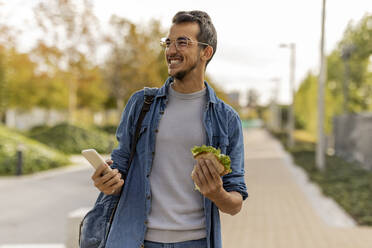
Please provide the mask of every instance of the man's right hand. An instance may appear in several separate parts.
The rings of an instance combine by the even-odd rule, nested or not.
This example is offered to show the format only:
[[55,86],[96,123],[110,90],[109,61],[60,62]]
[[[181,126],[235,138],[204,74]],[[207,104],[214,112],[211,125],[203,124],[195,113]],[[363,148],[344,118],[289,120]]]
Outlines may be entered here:
[[95,187],[102,192],[107,195],[117,195],[121,192],[120,191],[124,184],[121,173],[116,169],[110,171],[104,175],[101,174],[106,170],[107,167],[113,163],[112,159],[105,162],[108,164],[102,164],[95,172],[92,177],[91,177],[94,182]]

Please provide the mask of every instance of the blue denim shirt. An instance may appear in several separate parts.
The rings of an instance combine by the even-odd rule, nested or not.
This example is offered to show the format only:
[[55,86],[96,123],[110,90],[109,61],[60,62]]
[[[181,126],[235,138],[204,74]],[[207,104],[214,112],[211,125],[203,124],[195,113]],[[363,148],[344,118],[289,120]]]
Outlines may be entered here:
[[[147,217],[151,208],[151,192],[149,178],[155,152],[155,142],[159,121],[164,113],[168,99],[168,89],[174,78],[170,77],[160,89],[150,89],[155,96],[154,101],[141,126],[139,139],[136,148],[136,152],[128,174],[106,244],[106,248],[128,248],[143,247],[147,223]],[[244,179],[244,149],[242,129],[239,116],[233,109],[218,98],[212,88],[205,82],[207,89],[207,103],[203,117],[203,121],[207,137],[207,144],[220,149],[224,153],[230,156],[232,172],[222,177],[225,191],[235,191],[240,193],[244,201],[248,196]],[[120,145],[112,152],[111,157],[114,162],[112,167],[118,169],[123,173],[127,173],[132,140],[135,130],[135,126],[144,100],[144,89],[133,94],[125,107],[116,135]],[[204,209],[206,221],[208,248],[218,248],[222,247],[219,211],[213,202],[204,196]]]

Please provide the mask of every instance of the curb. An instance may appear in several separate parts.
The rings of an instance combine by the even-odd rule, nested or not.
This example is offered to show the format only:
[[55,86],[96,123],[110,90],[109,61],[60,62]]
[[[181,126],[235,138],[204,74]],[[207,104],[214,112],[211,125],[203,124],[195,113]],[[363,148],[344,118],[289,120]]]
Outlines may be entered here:
[[287,168],[291,173],[296,183],[304,194],[315,211],[324,223],[332,227],[345,228],[356,227],[358,226],[353,218],[351,218],[347,212],[341,207],[331,198],[323,194],[321,188],[316,184],[310,181],[306,172],[303,168],[295,164],[291,155],[287,152],[279,141],[274,138],[275,142],[278,147],[278,149],[282,151],[284,155],[283,159]]

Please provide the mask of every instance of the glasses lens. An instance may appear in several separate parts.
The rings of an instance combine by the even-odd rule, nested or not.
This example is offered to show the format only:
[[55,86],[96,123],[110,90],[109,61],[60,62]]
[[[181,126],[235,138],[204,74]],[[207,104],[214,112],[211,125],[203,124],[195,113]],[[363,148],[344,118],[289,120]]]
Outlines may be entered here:
[[165,38],[161,38],[160,43],[160,44],[163,48],[167,48],[167,38],[163,37]]
[[177,48],[182,49],[187,47],[188,45],[188,39],[185,37],[179,37],[178,39],[177,37],[176,44]]
[[[175,40],[175,45],[177,49],[185,49],[189,45],[190,39],[186,37],[180,37]],[[160,43],[160,44],[163,48],[168,49],[171,45],[172,41],[168,38],[164,37],[165,38],[161,38]]]

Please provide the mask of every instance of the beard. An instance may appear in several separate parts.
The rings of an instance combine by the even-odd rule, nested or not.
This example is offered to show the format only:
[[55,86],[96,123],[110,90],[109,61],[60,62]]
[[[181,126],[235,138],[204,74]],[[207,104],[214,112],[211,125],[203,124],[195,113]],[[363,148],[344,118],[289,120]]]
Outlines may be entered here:
[[[184,70],[178,72],[174,75],[173,76],[176,79],[182,81],[185,77],[188,74],[198,66],[199,60],[199,54],[198,57],[195,63],[188,68]],[[173,75],[169,75],[171,76]]]
[[192,71],[192,70],[196,68],[197,64],[197,62],[195,63],[189,68],[185,70],[177,72],[173,77],[178,80],[182,81],[186,75]]

